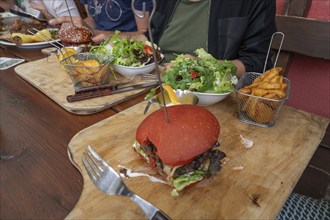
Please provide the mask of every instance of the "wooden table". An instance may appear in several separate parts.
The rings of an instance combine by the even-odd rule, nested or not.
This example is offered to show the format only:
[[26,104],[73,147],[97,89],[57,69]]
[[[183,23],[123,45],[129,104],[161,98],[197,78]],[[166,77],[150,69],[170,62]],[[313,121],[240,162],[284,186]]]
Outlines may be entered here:
[[[62,219],[69,213],[76,203],[82,190],[82,177],[69,160],[67,154],[67,147],[70,140],[77,132],[143,100],[144,95],[116,106],[115,108],[106,110],[99,113],[87,116],[82,116],[70,113],[65,110],[20,77],[15,74],[14,67],[0,72],[1,104],[1,115],[0,152],[1,158],[0,162],[1,172],[1,204],[0,209],[1,219]],[[0,57],[18,57],[31,61],[46,57],[39,49],[23,49],[2,46]]]
[[[83,180],[81,175],[69,161],[67,153],[68,144],[75,134],[83,129],[118,113],[142,101],[144,94],[96,114],[85,116],[73,114],[66,111],[34,87],[15,74],[14,69],[11,68],[0,73],[1,109],[0,165],[1,171],[1,204],[0,209],[1,219],[63,219],[69,214],[76,204],[81,194],[83,186]],[[37,49],[23,49],[1,46],[1,57],[19,57],[31,61],[46,57]]]

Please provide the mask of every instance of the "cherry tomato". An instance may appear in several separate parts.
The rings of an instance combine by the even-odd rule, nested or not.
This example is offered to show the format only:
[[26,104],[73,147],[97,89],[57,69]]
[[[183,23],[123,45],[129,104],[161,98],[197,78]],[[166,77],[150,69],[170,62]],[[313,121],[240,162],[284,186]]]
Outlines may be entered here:
[[147,54],[152,54],[153,52],[152,51],[152,47],[148,45],[144,45],[143,50],[144,53]]
[[195,79],[198,75],[199,77],[199,72],[190,72],[190,75],[192,79]]

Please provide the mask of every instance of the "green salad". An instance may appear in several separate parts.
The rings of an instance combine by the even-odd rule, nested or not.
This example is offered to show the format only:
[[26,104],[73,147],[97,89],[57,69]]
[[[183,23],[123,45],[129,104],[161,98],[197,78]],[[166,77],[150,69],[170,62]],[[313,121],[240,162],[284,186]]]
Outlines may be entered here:
[[163,82],[170,85],[174,89],[189,90],[197,92],[218,93],[234,92],[234,87],[237,82],[236,72],[236,68],[231,61],[225,61],[221,62],[205,51],[204,49],[200,48],[195,51],[197,59],[188,58],[183,55],[178,55],[176,59],[171,62],[172,66],[165,71],[162,76]]
[[[135,40],[130,37],[125,37],[121,38],[119,37],[120,31],[115,31],[115,34],[97,46],[91,46],[90,53],[111,55],[113,64],[126,66],[137,67],[143,66],[154,62],[151,44],[149,41],[144,42]],[[156,54],[157,59],[160,58],[160,54],[157,49]]]

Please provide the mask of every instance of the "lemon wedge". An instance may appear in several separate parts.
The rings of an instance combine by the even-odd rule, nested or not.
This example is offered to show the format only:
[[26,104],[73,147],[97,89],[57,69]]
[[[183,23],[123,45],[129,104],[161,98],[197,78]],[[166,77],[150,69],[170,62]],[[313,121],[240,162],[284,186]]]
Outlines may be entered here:
[[175,105],[180,104],[179,100],[173,89],[170,85],[166,84],[163,84],[162,86],[164,90],[168,95],[170,99],[172,104]]
[[[62,48],[58,55],[59,62],[60,61],[61,61],[70,56],[79,53],[73,48]],[[73,61],[72,59],[71,61]]]

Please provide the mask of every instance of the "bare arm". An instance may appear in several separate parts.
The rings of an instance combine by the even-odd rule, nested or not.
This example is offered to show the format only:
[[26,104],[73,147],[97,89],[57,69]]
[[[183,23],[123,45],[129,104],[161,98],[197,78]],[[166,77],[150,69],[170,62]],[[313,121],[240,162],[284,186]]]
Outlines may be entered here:
[[[148,29],[148,25],[149,17],[150,13],[149,12],[145,12],[144,17],[142,18],[138,17],[140,16],[135,15],[135,20],[137,27],[137,32],[142,33],[146,32]],[[142,15],[143,13],[142,11],[138,11],[138,13]]]
[[87,16],[83,21],[84,25],[87,26],[95,35],[95,31],[96,25],[94,20],[90,15],[88,9],[88,7],[89,6],[85,5],[85,10],[87,14]]

